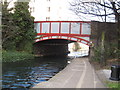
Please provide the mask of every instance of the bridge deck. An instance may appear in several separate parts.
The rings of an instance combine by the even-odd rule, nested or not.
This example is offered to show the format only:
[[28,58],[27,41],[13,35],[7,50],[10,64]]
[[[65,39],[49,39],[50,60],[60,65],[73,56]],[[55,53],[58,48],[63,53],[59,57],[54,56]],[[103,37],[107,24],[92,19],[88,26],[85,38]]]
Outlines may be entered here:
[[90,38],[91,30],[90,23],[92,22],[84,21],[36,21],[34,22],[35,24],[35,29],[37,32],[36,42],[45,40],[50,39],[65,39],[74,41],[78,41],[88,45],[90,41],[89,36]]

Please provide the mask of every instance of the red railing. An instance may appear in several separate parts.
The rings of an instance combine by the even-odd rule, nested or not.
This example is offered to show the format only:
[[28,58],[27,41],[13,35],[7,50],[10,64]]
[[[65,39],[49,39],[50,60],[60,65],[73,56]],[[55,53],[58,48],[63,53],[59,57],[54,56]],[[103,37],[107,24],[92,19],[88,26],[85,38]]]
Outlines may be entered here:
[[89,25],[90,27],[90,22],[88,21],[36,21],[34,22],[36,26],[35,26],[37,33],[36,42],[45,40],[50,39],[66,39],[70,40],[77,41],[81,42],[87,45],[89,45],[90,30]]

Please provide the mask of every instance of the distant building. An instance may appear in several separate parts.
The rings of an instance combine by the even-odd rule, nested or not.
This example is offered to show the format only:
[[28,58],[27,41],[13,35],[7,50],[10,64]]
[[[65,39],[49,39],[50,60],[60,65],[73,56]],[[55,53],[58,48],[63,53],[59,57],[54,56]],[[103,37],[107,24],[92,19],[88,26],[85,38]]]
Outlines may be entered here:
[[35,10],[33,16],[35,16],[35,21],[59,21],[68,20],[72,21],[70,20],[75,20],[75,18],[77,18],[76,20],[78,20],[78,18],[70,9],[69,11],[70,7],[70,3],[69,5],[70,0],[35,0]]
[[18,1],[23,2],[25,2],[30,1],[29,6],[30,6],[29,10],[31,13],[31,15],[35,17],[35,21],[78,21],[81,19],[77,18],[79,17],[75,15],[74,12],[73,13],[70,9],[70,4],[68,3],[72,0],[6,0],[11,3],[9,3],[9,8],[14,7],[14,2]]

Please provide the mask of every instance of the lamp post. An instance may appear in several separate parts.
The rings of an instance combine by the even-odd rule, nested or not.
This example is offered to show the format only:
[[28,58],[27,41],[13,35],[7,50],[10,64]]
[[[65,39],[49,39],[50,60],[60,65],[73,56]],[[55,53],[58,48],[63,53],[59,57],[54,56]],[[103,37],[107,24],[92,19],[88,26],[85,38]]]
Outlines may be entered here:
[[115,1],[113,0],[108,0],[111,2],[112,6],[115,16],[117,26],[118,38],[118,51],[120,49],[120,45],[119,47],[120,44],[119,45],[120,42],[119,35],[120,37],[120,8],[118,11],[116,8]]
[[117,27],[118,29],[118,50],[120,50],[120,38],[119,40],[120,33],[120,9],[116,12],[118,12],[118,23],[117,21],[118,25]]
[[116,11],[118,12],[118,19],[119,25],[120,23],[120,9]]
[[[117,34],[118,46],[118,50],[120,50],[120,45],[119,47],[120,43],[119,45],[120,41],[119,37],[120,35],[120,9],[118,10],[116,9],[115,2],[112,0],[108,0],[111,2],[112,6],[115,16],[117,28],[117,32],[118,36]],[[119,65],[115,65],[111,67],[111,75],[110,79],[112,80],[116,80],[119,81],[120,79],[120,66]],[[119,58],[119,54],[117,52],[117,58]]]
[[108,0],[111,2],[113,2],[113,0]]

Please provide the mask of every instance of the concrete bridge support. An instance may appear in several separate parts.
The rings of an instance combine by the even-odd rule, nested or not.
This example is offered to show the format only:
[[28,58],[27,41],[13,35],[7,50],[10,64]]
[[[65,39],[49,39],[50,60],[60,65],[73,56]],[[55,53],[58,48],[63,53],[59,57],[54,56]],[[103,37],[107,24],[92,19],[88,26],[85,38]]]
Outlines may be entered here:
[[65,56],[69,53],[68,48],[68,40],[56,39],[50,39],[52,40],[39,41],[41,42],[34,43],[34,54],[37,56]]

